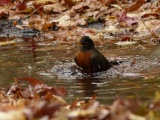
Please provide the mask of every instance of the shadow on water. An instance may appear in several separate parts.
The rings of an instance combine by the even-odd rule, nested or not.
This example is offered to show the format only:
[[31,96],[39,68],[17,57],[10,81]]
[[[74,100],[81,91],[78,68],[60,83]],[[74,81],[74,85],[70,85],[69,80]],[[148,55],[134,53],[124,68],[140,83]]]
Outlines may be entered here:
[[149,49],[141,50],[133,46],[117,48],[98,48],[109,59],[114,56],[124,61],[123,63],[118,66],[113,66],[110,70],[98,73],[96,73],[92,76],[88,75],[84,75],[75,69],[73,59],[74,56],[77,51],[75,51],[73,46],[68,45],[56,45],[56,41],[45,41],[39,38],[31,38],[27,39],[17,38],[15,40],[15,44],[13,45],[8,44],[0,46],[0,57],[1,55],[0,64],[0,85],[4,87],[8,87],[12,83],[14,78],[29,77],[33,77],[42,81],[49,85],[63,86],[67,89],[68,93],[65,98],[69,103],[77,98],[81,99],[86,100],[96,94],[98,100],[102,103],[107,104],[112,102],[116,95],[128,98],[138,98],[144,100],[152,98],[154,95],[155,91],[159,90],[160,84],[160,71],[159,50],[159,46],[153,48],[155,49]]

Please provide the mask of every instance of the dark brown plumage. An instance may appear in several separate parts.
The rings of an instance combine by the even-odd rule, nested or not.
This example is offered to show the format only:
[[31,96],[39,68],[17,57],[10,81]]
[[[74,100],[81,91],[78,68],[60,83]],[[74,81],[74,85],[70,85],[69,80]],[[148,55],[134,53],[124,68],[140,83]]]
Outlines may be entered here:
[[96,72],[105,71],[111,67],[111,65],[109,61],[95,48],[94,43],[88,36],[83,36],[81,39],[79,45],[80,43],[80,49],[76,55],[74,59],[76,63],[82,70],[83,71],[89,73]]

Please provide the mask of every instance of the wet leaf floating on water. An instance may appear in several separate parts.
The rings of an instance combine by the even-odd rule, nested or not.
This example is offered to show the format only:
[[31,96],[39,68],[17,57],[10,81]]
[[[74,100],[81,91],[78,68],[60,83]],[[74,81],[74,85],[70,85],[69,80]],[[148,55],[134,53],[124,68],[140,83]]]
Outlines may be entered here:
[[21,80],[26,81],[32,85],[34,86],[39,85],[45,84],[43,82],[35,78],[29,77],[25,77],[27,78],[18,78],[18,80]]
[[136,63],[137,59],[133,59],[135,60],[131,61],[130,66],[134,66]]

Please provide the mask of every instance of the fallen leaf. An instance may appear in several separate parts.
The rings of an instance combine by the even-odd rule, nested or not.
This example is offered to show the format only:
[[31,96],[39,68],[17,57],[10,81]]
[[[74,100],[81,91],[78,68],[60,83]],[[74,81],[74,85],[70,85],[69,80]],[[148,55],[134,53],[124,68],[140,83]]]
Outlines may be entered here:
[[109,25],[109,26],[105,28],[105,31],[112,33],[114,33],[118,31],[118,28],[114,25]]
[[0,0],[0,5],[3,6],[11,2],[9,1],[11,0]]
[[12,44],[15,44],[17,42],[13,41],[6,41],[4,42],[0,42],[0,46]]
[[24,1],[26,0],[22,1],[22,3],[20,3],[17,5],[19,10],[21,11],[26,9],[27,7],[26,3],[28,2]]
[[42,4],[49,2],[53,3],[57,3],[59,1],[57,0],[35,0],[35,3],[37,4],[41,4],[44,3]]
[[136,3],[132,5],[124,10],[127,12],[130,12],[137,9],[142,6],[145,2],[145,0],[138,0],[135,2]]
[[62,4],[48,4],[50,5],[46,5],[43,7],[44,11],[44,12],[48,13],[52,13],[55,12],[60,13],[64,10],[66,10],[66,7],[61,5]]
[[135,41],[121,41],[114,44],[121,46],[134,45],[138,43]]
[[151,17],[155,18],[159,18],[159,17],[158,13],[152,13],[154,12],[150,13],[147,13],[141,16],[142,18]]
[[0,114],[0,120],[26,120],[26,118],[22,111],[23,110],[11,110],[7,112],[2,112],[1,110]]
[[124,11],[119,15],[118,16],[117,21],[120,23],[126,23],[128,25],[126,26],[131,26],[133,24],[138,23],[138,19],[135,17],[128,17],[126,11]]
[[72,0],[64,0],[65,4],[66,4],[71,7],[72,6],[74,5],[74,1]]
[[58,26],[63,27],[76,25],[76,22],[73,22],[70,17],[69,15],[64,15],[58,19],[53,20],[52,22],[57,22],[58,24]]
[[[141,33],[141,32],[145,32],[146,33],[146,31],[151,32],[148,29],[149,28],[151,31],[155,31],[159,29],[158,26],[160,25],[160,20],[149,20],[149,21],[145,21],[144,24],[142,22],[139,23],[139,25],[136,30],[137,32]],[[145,25],[144,25],[145,24]],[[147,27],[146,27],[147,26]],[[147,27],[148,27],[148,28]]]

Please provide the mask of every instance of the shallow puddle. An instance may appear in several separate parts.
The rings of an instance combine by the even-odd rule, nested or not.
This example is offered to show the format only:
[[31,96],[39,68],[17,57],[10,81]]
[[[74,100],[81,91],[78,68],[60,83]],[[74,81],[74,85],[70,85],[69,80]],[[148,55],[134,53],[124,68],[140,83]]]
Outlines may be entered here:
[[143,47],[138,45],[132,46],[119,47],[110,45],[110,44],[96,48],[101,51],[109,60],[117,59],[120,61],[124,61],[118,66],[114,66],[109,70],[104,72],[96,73],[92,75],[85,75],[79,72],[74,66],[75,64],[73,60],[75,54],[77,50],[75,49],[73,44],[61,44],[56,41],[48,41],[38,38],[25,40],[21,38],[16,38],[15,43],[7,44],[0,46],[0,86],[6,88],[13,82],[14,78],[33,77],[42,81],[49,85],[64,86],[67,90],[67,94],[64,99],[70,102],[78,98],[87,100],[95,94],[97,95],[97,99],[102,103],[107,104],[111,103],[116,96],[120,96],[128,98],[133,98],[142,100],[151,99],[154,95],[155,91],[159,90],[160,84],[160,60],[159,62],[160,54],[160,47],[151,45],[151,47],[144,45]]

